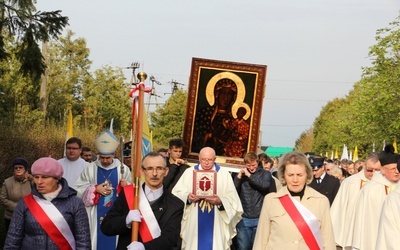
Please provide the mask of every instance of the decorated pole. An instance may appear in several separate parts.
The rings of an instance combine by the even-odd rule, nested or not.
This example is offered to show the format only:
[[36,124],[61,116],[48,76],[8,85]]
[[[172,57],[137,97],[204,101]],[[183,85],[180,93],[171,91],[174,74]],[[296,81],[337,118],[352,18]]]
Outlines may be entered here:
[[[131,97],[135,96],[133,101],[132,112],[132,128],[133,140],[131,149],[132,161],[132,179],[134,182],[134,196],[135,194],[134,200],[133,209],[139,209],[139,198],[140,173],[142,153],[142,138],[143,124],[144,102],[144,82],[148,75],[144,72],[140,72],[138,75],[140,82],[131,92]],[[138,236],[139,222],[132,222],[132,241],[138,241]]]
[[124,176],[125,171],[124,164],[124,153],[123,155],[124,147],[124,138],[122,135],[120,138],[120,146],[121,162],[121,168],[120,172],[121,176]]

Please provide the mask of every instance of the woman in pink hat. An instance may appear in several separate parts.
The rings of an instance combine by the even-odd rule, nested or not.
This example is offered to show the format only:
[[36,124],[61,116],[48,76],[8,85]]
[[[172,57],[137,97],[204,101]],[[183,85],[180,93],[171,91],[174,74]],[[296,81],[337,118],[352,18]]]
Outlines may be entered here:
[[91,249],[90,232],[88,219],[84,204],[81,199],[76,196],[76,191],[68,186],[67,181],[62,177],[63,171],[61,164],[53,158],[46,157],[39,159],[33,163],[31,170],[35,184],[32,188],[31,194],[25,196],[18,204],[14,212],[6,239],[4,249]]

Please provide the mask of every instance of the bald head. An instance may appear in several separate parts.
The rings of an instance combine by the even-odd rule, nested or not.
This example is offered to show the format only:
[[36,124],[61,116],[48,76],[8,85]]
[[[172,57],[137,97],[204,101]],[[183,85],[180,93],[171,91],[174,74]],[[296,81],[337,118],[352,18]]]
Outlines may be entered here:
[[202,148],[199,153],[199,160],[202,167],[202,168],[207,170],[212,168],[214,164],[216,158],[216,154],[214,149],[209,147],[204,147],[206,148]]

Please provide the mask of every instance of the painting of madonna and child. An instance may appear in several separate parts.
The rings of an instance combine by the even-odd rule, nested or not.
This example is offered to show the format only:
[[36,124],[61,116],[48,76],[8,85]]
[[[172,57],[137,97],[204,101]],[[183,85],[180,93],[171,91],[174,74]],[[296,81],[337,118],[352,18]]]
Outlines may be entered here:
[[256,152],[258,143],[261,114],[261,112],[265,89],[266,66],[242,63],[220,61],[207,59],[193,58],[188,93],[188,100],[184,131],[184,138],[187,151],[185,155],[197,156],[201,148],[206,147],[212,147],[216,152],[217,156],[229,158],[242,158],[247,152],[251,151]]

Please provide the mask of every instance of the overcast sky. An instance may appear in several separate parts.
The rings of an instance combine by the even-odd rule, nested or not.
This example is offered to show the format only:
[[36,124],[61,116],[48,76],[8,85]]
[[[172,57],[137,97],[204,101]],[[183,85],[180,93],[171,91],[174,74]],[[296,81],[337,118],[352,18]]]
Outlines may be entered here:
[[[261,0],[179,1],[85,0],[38,0],[37,9],[41,11],[62,10],[62,15],[70,17],[70,29],[76,34],[75,38],[85,38],[89,49],[94,71],[105,65],[116,67],[128,67],[135,61],[141,62],[141,67],[149,76],[152,75],[163,84],[156,87],[156,91],[162,98],[152,99],[152,102],[163,103],[169,96],[172,80],[185,84],[186,90],[193,57],[267,65],[266,92],[263,104],[261,128],[262,134],[261,145],[293,147],[302,132],[311,127],[314,120],[327,102],[337,97],[345,97],[355,82],[361,79],[362,67],[369,66],[370,61],[368,57],[369,47],[375,44],[375,30],[386,27],[399,15],[400,1],[396,0]],[[124,70],[129,81],[131,70]]]

